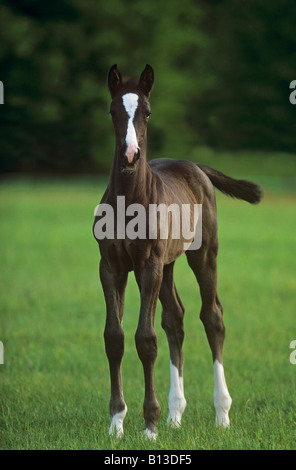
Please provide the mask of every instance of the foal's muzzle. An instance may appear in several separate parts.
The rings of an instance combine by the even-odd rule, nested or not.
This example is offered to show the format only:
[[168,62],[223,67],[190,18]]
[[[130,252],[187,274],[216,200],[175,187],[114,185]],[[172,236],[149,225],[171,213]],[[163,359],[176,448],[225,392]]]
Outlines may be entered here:
[[121,172],[125,174],[129,174],[133,173],[136,169],[138,161],[140,157],[140,148],[136,149],[136,150],[132,156],[129,152],[129,154],[127,154],[127,150],[126,147],[122,153],[122,165]]

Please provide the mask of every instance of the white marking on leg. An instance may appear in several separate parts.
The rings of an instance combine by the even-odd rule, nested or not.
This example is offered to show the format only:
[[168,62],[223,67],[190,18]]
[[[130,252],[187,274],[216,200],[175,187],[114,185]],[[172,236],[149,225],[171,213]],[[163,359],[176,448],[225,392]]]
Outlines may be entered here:
[[170,382],[169,405],[169,414],[167,422],[174,427],[179,427],[181,424],[181,418],[186,406],[186,401],[184,396],[183,381],[183,377],[179,377],[179,372],[176,366],[175,367],[170,360]]
[[179,384],[182,395],[184,396],[184,390],[183,377],[179,377]]
[[127,159],[130,164],[133,160],[134,156],[137,152],[139,148],[135,128],[133,122],[136,110],[138,106],[138,95],[133,93],[128,93],[122,96],[122,101],[123,99],[123,104],[129,117],[127,128],[126,141],[127,148],[126,153]]
[[109,435],[116,436],[114,437],[121,438],[123,435],[123,421],[126,415],[127,411],[127,407],[126,404],[124,410],[112,416],[111,425],[109,431]]
[[157,438],[157,433],[156,433],[152,431],[147,428],[143,431],[144,437],[148,438],[150,440],[154,440],[154,442]]
[[228,427],[230,424],[228,413],[230,409],[232,401],[226,384],[223,365],[216,359],[213,364],[214,372],[214,404],[216,411],[216,425],[224,427]]

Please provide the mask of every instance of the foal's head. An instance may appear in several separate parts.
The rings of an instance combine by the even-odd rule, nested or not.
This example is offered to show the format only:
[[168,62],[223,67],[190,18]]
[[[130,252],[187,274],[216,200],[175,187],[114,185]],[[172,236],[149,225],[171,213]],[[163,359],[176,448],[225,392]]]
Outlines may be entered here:
[[113,65],[109,71],[108,80],[108,85],[112,100],[110,111],[113,121],[115,131],[117,147],[120,151],[121,168],[123,173],[132,173],[136,170],[137,163],[141,155],[141,149],[144,150],[146,138],[146,132],[148,120],[151,113],[149,101],[149,97],[154,81],[154,73],[152,67],[147,65],[140,77],[138,84],[130,82],[123,83],[121,75],[116,65]]

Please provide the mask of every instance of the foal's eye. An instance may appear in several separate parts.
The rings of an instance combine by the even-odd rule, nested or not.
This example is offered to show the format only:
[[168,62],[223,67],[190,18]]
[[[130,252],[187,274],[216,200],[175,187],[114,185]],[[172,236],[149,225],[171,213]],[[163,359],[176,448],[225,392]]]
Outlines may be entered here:
[[151,114],[151,113],[152,112],[148,111],[145,116],[147,120],[148,120]]

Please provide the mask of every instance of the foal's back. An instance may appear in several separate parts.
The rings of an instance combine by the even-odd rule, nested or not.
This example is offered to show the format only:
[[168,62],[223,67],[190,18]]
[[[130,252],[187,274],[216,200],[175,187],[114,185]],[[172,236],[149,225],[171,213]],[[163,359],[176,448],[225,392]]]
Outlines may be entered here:
[[173,197],[173,202],[176,203],[176,198],[179,199],[181,204],[191,203],[192,204],[204,204],[207,199],[214,200],[215,198],[214,188],[211,182],[204,172],[194,163],[189,161],[183,160],[166,159],[162,158],[149,161],[149,165],[152,171],[160,178],[162,182],[170,191]]

